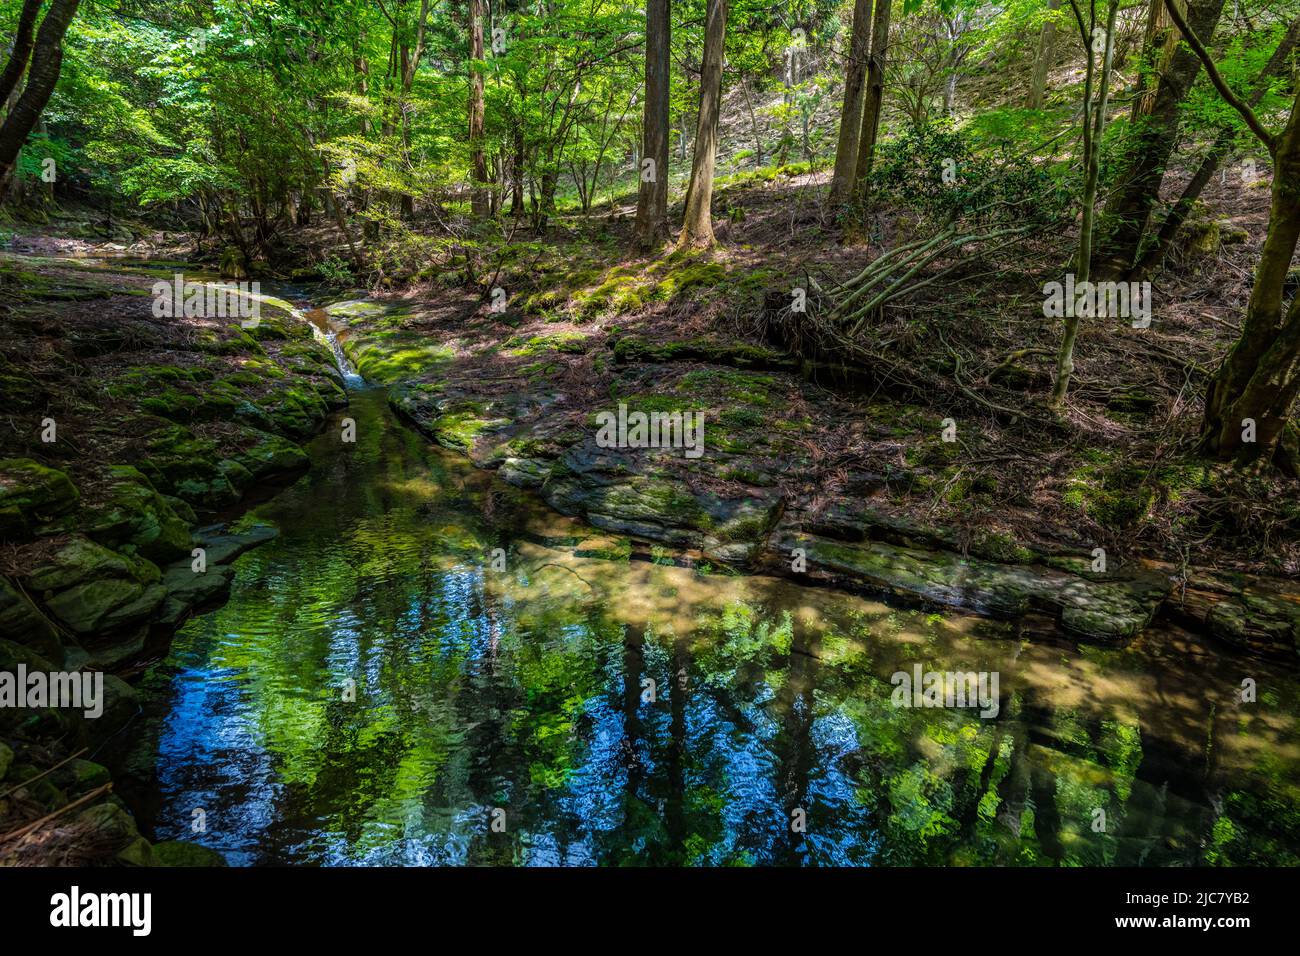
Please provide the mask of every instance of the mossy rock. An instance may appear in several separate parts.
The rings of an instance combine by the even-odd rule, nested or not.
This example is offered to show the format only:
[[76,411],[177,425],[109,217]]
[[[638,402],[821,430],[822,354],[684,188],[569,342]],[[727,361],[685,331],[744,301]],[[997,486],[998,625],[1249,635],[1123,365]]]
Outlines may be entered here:
[[199,510],[216,511],[235,503],[240,496],[220,465],[224,457],[214,442],[197,436],[182,425],[171,425],[156,430],[147,436],[143,457],[138,463],[138,468],[160,491],[180,498]]
[[183,841],[164,841],[153,844],[152,851],[158,865],[169,867],[224,867],[228,865],[222,854],[215,850],[194,843]]
[[1153,576],[1098,580],[1045,568],[998,564],[947,552],[896,547],[878,542],[858,544],[828,541],[807,535],[784,535],[779,548],[785,555],[800,547],[811,570],[822,569],[847,582],[858,581],[900,595],[909,595],[934,602],[1006,617],[1020,617],[1033,610],[1053,612],[1062,630],[1103,643],[1122,643],[1146,629],[1169,590],[1168,582]]
[[91,537],[108,546],[128,544],[147,558],[158,563],[165,563],[187,554],[191,547],[192,512],[187,510],[188,519],[179,515],[167,498],[158,493],[148,478],[137,469],[128,465],[113,465],[108,468],[111,478],[106,502],[87,510],[81,523],[83,530]]
[[0,459],[0,539],[24,536],[39,523],[69,511],[78,501],[79,493],[70,479],[62,471],[42,465],[29,458]]
[[327,403],[315,389],[305,384],[295,384],[276,388],[272,394],[258,400],[255,405],[266,413],[278,432],[292,438],[303,439],[311,436],[318,432],[324,423],[329,410]]
[[75,536],[25,576],[25,586],[34,591],[53,591],[88,582],[110,578],[120,578],[143,584],[159,581],[160,572],[154,564],[146,559],[113,551],[83,536]]
[[628,335],[619,337],[613,342],[615,361],[621,363],[663,363],[677,361],[698,361],[744,369],[793,370],[799,366],[796,360],[775,350],[746,343],[716,341],[698,338],[689,340],[654,342],[641,337]]
[[255,482],[307,469],[310,463],[309,457],[301,447],[279,436],[251,427],[241,427],[238,440],[239,451],[231,455],[231,459],[247,471]]
[[505,353],[514,356],[529,356],[551,352],[558,352],[570,354],[582,354],[588,350],[588,336],[573,332],[563,332],[553,334],[528,337],[516,336],[504,342]]
[[392,384],[421,377],[446,365],[455,357],[451,346],[432,341],[422,334],[397,330],[386,330],[359,336],[352,336],[344,344],[345,353],[360,375],[368,381],[380,384]]
[[33,602],[31,598],[7,578],[0,577],[0,634],[34,649],[42,655],[56,659],[62,656],[63,651],[59,636],[49,620]]
[[83,634],[129,626],[147,619],[163,600],[166,591],[158,584],[162,575],[156,565],[146,559],[113,551],[78,535],[27,576],[26,585],[33,592],[45,592],[44,603],[48,611],[73,631]]
[[690,262],[664,270],[655,288],[654,297],[665,300],[672,300],[693,289],[704,288],[716,289],[724,286],[728,277],[726,269],[718,263]]

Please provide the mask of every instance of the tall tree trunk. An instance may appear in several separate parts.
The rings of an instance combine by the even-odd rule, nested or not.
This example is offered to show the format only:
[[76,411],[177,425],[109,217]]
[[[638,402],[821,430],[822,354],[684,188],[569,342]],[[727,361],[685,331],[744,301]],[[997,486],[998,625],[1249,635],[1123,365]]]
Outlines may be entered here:
[[470,62],[469,125],[473,180],[471,196],[471,211],[476,218],[486,218],[488,211],[486,184],[488,177],[483,143],[484,133],[484,84],[481,70],[484,57],[484,42],[483,25],[485,17],[485,0],[469,0]]
[[[1088,31],[1084,32],[1080,18],[1081,38],[1086,50],[1087,68],[1084,92],[1083,139],[1085,171],[1079,243],[1075,267],[1077,285],[1089,281],[1092,256],[1094,213],[1098,189],[1101,143],[1105,128],[1114,45],[1114,29],[1119,0],[1110,0],[1101,65],[1100,82],[1096,104],[1092,102],[1096,72],[1092,43],[1096,24],[1092,22]],[[1072,308],[1064,319],[1065,329],[1057,361],[1057,370],[1050,402],[1057,407],[1063,404],[1074,368],[1073,354],[1081,319],[1077,311]],[[1078,17],[1078,7],[1070,0]]]
[[[1300,386],[1300,295],[1293,296],[1289,309],[1283,314],[1285,281],[1300,237],[1300,96],[1296,97],[1285,132],[1276,140],[1269,226],[1239,338],[1216,373],[1208,388],[1202,434],[1203,449],[1221,460],[1235,459],[1240,463],[1276,460],[1286,471],[1296,472],[1296,447],[1278,449]],[[1255,442],[1246,441],[1247,419],[1255,422]]]
[[[1204,188],[1229,152],[1236,137],[1236,129],[1226,125],[1220,131],[1212,147],[1199,166],[1177,201],[1162,222],[1156,238],[1126,278],[1130,281],[1141,280],[1162,262]],[[1267,88],[1266,80],[1279,75],[1289,66],[1291,54],[1300,43],[1300,16],[1292,24],[1256,81],[1248,105],[1255,106],[1262,98]]]
[[[1093,272],[1100,280],[1125,278],[1135,264],[1159,194],[1167,163],[1178,138],[1181,105],[1201,69],[1198,56],[1185,45],[1179,45],[1168,59],[1153,91],[1140,89],[1133,106],[1134,138],[1128,162],[1116,181],[1118,186],[1098,228],[1098,241],[1093,260]],[[1218,22],[1225,0],[1187,0],[1187,20],[1198,37],[1209,38]],[[1172,29],[1163,19],[1153,16],[1142,56],[1149,67],[1158,65]]]
[[856,162],[863,110],[863,89],[870,46],[870,23],[872,0],[855,0],[850,47],[846,64],[846,77],[835,162],[827,204],[833,208],[844,205],[852,195],[856,169]]
[[0,127],[0,200],[4,199],[4,192],[19,153],[51,95],[60,75],[62,54],[61,44],[65,33],[79,5],[79,0],[53,0],[36,34],[26,86]]
[[6,103],[14,91],[27,68],[33,47],[36,21],[43,0],[24,0],[10,52],[10,56],[0,77],[0,103]]
[[708,0],[704,48],[701,72],[701,93],[691,177],[687,193],[684,223],[678,246],[708,247],[714,243],[714,236],[711,219],[711,204],[717,145],[721,94],[722,67],[728,0]]
[[635,226],[635,237],[638,246],[646,251],[668,237],[669,230],[667,219],[670,103],[671,21],[669,0],[646,0],[646,39],[642,161],[651,160],[654,166],[649,170],[641,170]]
[[864,112],[861,127],[852,195],[855,206],[861,211],[865,206],[868,189],[868,179],[874,159],[874,150],[878,133],[883,101],[883,88],[891,13],[891,0],[877,0],[873,16],[866,84]]
[[[1031,109],[1041,109],[1045,94],[1047,77],[1053,58],[1056,28],[1056,18],[1054,15],[1042,23],[1031,80],[1030,91],[1026,106]],[[1048,13],[1055,14],[1060,8],[1061,0],[1048,0]]]

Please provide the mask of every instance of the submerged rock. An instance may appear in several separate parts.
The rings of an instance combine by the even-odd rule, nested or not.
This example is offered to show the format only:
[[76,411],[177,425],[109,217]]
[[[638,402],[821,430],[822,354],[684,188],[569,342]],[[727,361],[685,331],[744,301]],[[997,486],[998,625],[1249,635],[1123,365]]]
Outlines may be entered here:
[[170,867],[224,867],[228,865],[225,859],[219,852],[195,843],[180,841],[163,841],[152,845],[153,855],[159,865]]

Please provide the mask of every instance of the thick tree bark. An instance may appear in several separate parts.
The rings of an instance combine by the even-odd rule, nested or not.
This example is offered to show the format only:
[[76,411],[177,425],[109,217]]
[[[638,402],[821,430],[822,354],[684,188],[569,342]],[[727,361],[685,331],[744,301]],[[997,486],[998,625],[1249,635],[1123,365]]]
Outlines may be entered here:
[[469,0],[470,62],[469,124],[473,181],[471,197],[472,214],[477,218],[486,218],[488,214],[488,199],[486,185],[488,178],[483,142],[484,134],[484,86],[481,68],[484,58],[484,40],[483,27],[485,16],[485,0]]
[[845,204],[852,195],[855,178],[857,153],[863,113],[863,90],[870,46],[870,23],[872,0],[855,0],[850,46],[846,64],[846,77],[835,162],[827,204],[833,208]]
[[709,247],[715,242],[711,218],[711,204],[718,137],[721,93],[722,68],[728,0],[708,0],[704,49],[701,73],[700,104],[690,183],[688,188],[683,226],[678,246]]
[[[1180,44],[1168,59],[1168,65],[1160,74],[1153,95],[1143,89],[1134,102],[1133,118],[1134,138],[1129,161],[1117,179],[1117,190],[1104,215],[1093,260],[1093,272],[1098,279],[1117,279],[1127,276],[1135,263],[1163,182],[1165,168],[1178,138],[1181,106],[1200,69],[1200,59],[1184,44]],[[1188,23],[1199,37],[1207,38],[1214,32],[1225,0],[1189,0],[1187,7]],[[1154,16],[1143,54],[1149,63],[1158,62],[1171,28]]]
[[877,0],[872,22],[869,58],[867,73],[864,111],[856,160],[855,180],[852,194],[855,206],[862,208],[865,204],[883,102],[883,86],[886,63],[891,12],[891,0]]
[[[1296,98],[1285,132],[1276,141],[1268,232],[1257,269],[1240,336],[1208,386],[1201,444],[1206,452],[1222,460],[1236,459],[1240,463],[1275,460],[1286,469],[1296,471],[1295,448],[1278,457],[1279,446],[1300,386],[1300,296],[1294,296],[1288,310],[1283,314],[1285,280],[1300,237],[1300,97]],[[1255,441],[1247,441],[1249,420],[1255,423]]]
[[[1031,109],[1042,109],[1047,77],[1053,57],[1056,27],[1056,18],[1052,17],[1042,24],[1031,80],[1030,91],[1026,106]],[[1048,0],[1048,11],[1054,14],[1060,8],[1061,0]]]
[[21,149],[48,101],[58,80],[61,68],[63,37],[79,5],[79,0],[53,0],[37,32],[26,85],[0,128],[0,200],[2,200],[16,160]]
[[640,181],[635,227],[636,244],[645,251],[667,238],[669,230],[667,219],[669,146],[669,108],[671,49],[671,21],[669,0],[647,0],[646,11],[647,16],[643,118],[642,162],[648,158],[654,163],[651,171],[640,170]]

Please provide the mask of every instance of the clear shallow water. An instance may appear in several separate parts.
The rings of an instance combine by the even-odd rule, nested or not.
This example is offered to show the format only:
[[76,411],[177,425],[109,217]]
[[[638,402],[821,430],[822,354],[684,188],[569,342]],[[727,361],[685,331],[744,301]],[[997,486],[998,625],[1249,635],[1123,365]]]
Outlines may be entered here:
[[[345,413],[357,421],[357,445],[342,445],[333,426],[312,444],[313,471],[245,519],[279,525],[279,539],[242,557],[229,603],[187,624],[149,681],[158,713],[154,834],[219,848],[233,864],[763,865],[900,864],[1295,864],[1300,856],[1300,695],[1294,670],[1233,657],[1175,631],[1152,634],[1122,651],[1020,640],[1012,628],[967,617],[904,610],[771,578],[726,576],[646,562],[576,556],[572,544],[593,532],[537,509],[528,497],[427,443],[395,421],[378,390],[360,390]],[[992,720],[968,710],[896,708],[889,675],[917,663],[927,670],[998,671],[1001,712]],[[1258,703],[1236,700],[1242,677],[1258,681]],[[507,553],[506,571],[489,568],[494,547]],[[194,809],[206,813],[206,832],[191,832]]]

